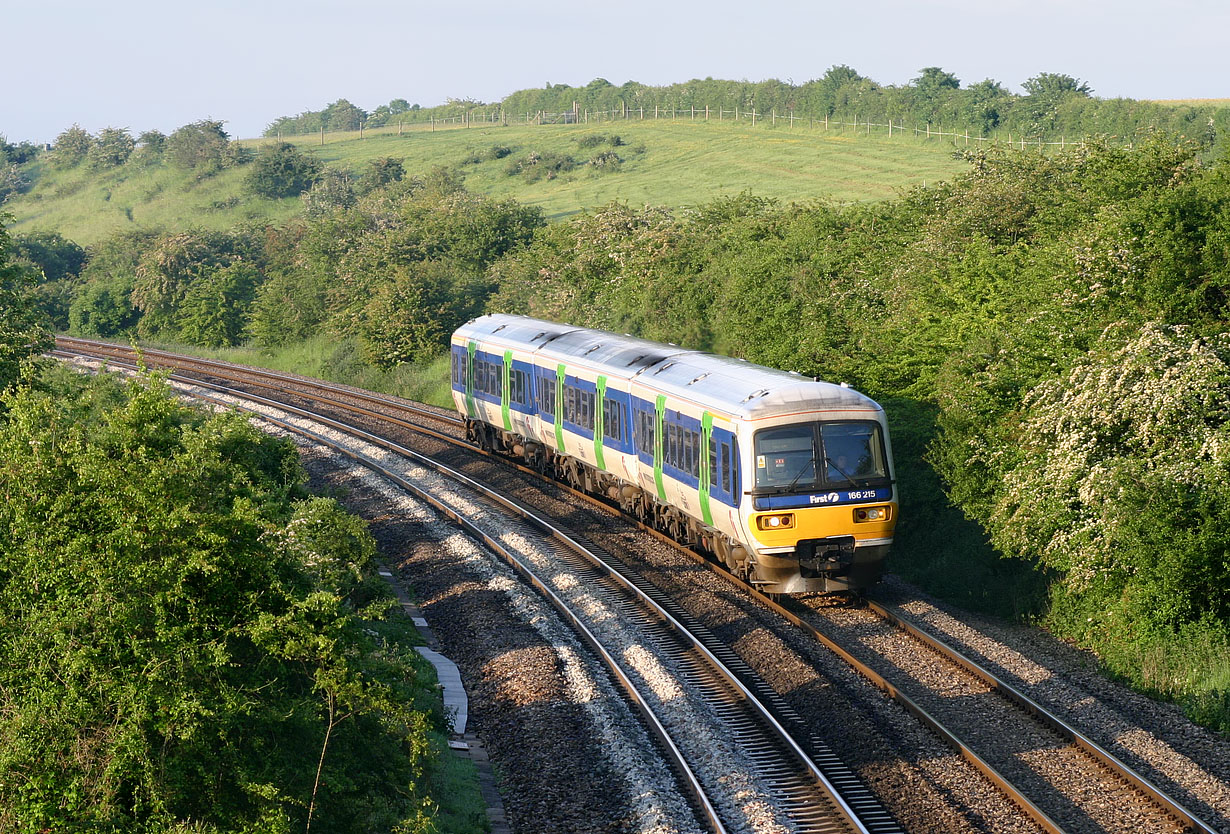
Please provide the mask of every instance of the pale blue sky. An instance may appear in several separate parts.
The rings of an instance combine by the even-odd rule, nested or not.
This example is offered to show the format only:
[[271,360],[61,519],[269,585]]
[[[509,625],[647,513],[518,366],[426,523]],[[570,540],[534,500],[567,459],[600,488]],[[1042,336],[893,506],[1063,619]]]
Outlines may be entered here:
[[594,78],[662,84],[704,77],[805,82],[842,63],[883,84],[907,84],[923,66],[941,66],[968,84],[991,77],[1018,93],[1023,81],[1041,72],[1067,73],[1089,83],[1098,97],[1165,98],[1230,98],[1230,3],[1225,0],[844,0],[728,2],[509,0],[468,2],[273,0],[90,0],[0,0],[0,69],[6,81],[0,100],[0,133],[12,140],[50,141],[73,122],[94,133],[107,126],[168,131],[204,117],[224,120],[233,137],[254,137],[278,116],[319,109],[342,96],[368,110],[398,97],[430,107],[452,97],[495,101],[516,90],[552,82],[581,86]]

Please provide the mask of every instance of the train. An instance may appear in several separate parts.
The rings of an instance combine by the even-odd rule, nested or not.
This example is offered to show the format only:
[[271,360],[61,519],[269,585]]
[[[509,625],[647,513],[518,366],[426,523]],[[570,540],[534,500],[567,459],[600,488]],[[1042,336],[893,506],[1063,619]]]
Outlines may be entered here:
[[605,498],[630,515],[714,559],[766,594],[861,592],[880,580],[897,521],[898,503],[886,413],[878,403],[844,384],[829,383],[727,357],[614,333],[508,314],[489,314],[462,324],[450,338],[451,391],[469,441],[486,450],[509,455],[582,491]]

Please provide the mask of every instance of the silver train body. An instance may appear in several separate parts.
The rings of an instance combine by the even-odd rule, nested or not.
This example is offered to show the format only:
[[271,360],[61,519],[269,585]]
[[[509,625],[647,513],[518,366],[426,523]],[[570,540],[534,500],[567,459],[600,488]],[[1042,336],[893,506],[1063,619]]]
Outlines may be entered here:
[[511,315],[487,315],[459,327],[451,339],[453,397],[472,441],[485,448],[514,455],[582,490],[607,497],[625,511],[724,562],[733,571],[770,593],[859,591],[879,580],[897,519],[897,499],[885,413],[877,403],[854,390],[733,359],[626,336]]

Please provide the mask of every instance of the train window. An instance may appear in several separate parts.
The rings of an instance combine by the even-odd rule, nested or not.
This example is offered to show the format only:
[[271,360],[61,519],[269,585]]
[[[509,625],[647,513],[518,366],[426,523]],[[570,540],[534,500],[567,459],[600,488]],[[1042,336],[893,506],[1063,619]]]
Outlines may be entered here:
[[655,448],[654,425],[654,412],[638,408],[636,412],[635,431],[635,441],[639,450],[651,456],[654,454]]
[[522,370],[513,367],[510,376],[510,400],[515,403],[521,405],[529,405],[528,375]]
[[887,468],[878,423],[821,423],[821,428],[826,478],[831,483],[853,483],[869,479],[887,478]]
[[687,443],[687,462],[686,471],[690,473],[693,477],[699,477],[700,452],[700,436],[698,432],[692,431],[686,431]]
[[539,388],[539,411],[547,415],[554,416],[556,409],[556,388],[557,380],[549,377],[544,377]]
[[809,489],[816,481],[816,467],[817,457],[815,424],[797,424],[762,430],[757,433],[755,442],[756,462],[756,487],[789,487],[802,485]]
[[716,439],[710,435],[707,452],[708,468],[708,478],[710,486],[714,484],[719,471],[718,466],[718,445]]
[[625,438],[625,408],[622,402],[608,398],[603,398],[603,432],[604,436],[621,444]]
[[730,444],[726,443],[721,443],[721,480],[723,492],[729,495],[733,495],[731,448]]
[[578,390],[580,403],[581,419],[580,425],[588,430],[593,431],[595,424],[595,404],[596,396],[594,392]]

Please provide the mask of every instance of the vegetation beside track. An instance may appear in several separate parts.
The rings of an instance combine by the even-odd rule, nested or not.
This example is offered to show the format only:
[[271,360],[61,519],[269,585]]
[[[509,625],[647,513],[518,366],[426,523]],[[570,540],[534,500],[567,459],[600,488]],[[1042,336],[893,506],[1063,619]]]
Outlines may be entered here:
[[481,310],[520,312],[740,355],[766,364],[850,383],[887,404],[904,498],[895,569],[967,605],[1030,617],[1098,652],[1108,669],[1146,690],[1183,702],[1199,719],[1230,730],[1230,521],[1223,510],[1230,465],[1230,358],[1225,345],[1230,305],[1230,161],[1207,146],[1156,135],[1129,148],[1097,141],[1047,154],[1000,149],[966,155],[966,174],[879,202],[786,204],[748,191],[681,209],[613,203],[556,224],[516,200],[473,194],[448,170],[375,179],[394,170],[377,158],[363,187],[321,194],[302,220],[215,232],[187,231],[113,238],[75,259],[73,245],[53,236],[21,236],[13,257],[43,269],[34,296],[56,325],[74,332],[303,355],[305,341],[324,377],[354,382],[368,372],[374,388],[409,384],[401,368],[438,361],[447,332]]

